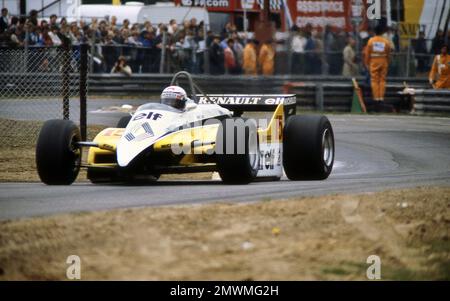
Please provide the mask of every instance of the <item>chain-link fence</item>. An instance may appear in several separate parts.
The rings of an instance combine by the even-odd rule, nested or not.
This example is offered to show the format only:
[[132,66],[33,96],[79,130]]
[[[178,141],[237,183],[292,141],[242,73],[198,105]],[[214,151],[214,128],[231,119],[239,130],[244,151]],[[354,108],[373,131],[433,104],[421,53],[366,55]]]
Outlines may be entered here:
[[[0,49],[0,143],[3,145],[7,144],[18,145],[35,143],[40,129],[44,121],[50,119],[70,119],[85,126],[85,103],[87,87],[86,75],[87,69],[87,49],[82,46],[76,47],[25,48],[7,49]],[[80,95],[84,102],[80,108]],[[80,113],[80,109],[84,110]]]
[[[210,61],[209,49],[196,46],[189,48],[176,45],[166,45],[165,50],[147,47],[128,45],[105,45],[97,44],[92,46],[94,58],[91,62],[90,70],[94,73],[110,73],[120,56],[124,57],[131,69],[133,74],[160,73],[173,73],[183,70],[195,74],[215,74],[210,72],[210,68],[217,69],[217,60]],[[288,44],[277,44],[274,56],[274,74],[283,75],[315,75],[338,76],[365,76],[367,71],[363,63],[363,55],[361,50],[353,49],[354,55],[354,62],[346,63],[344,56],[344,51],[303,50],[299,52],[294,51]],[[434,55],[429,53],[416,53],[410,48],[405,48],[391,54],[389,76],[398,77],[426,77],[430,70]],[[240,50],[234,52],[238,71],[231,74],[238,74],[243,73],[242,67],[243,59],[243,44]],[[218,62],[224,66],[224,58]],[[345,69],[350,70],[351,74],[344,73]],[[223,69],[221,74],[225,74],[225,68],[220,68]]]

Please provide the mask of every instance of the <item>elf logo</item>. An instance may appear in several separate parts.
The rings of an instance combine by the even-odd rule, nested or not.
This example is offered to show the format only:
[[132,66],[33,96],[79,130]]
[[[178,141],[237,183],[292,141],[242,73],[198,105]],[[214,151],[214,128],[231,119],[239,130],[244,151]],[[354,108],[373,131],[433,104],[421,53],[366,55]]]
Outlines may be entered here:
[[145,119],[157,120],[163,117],[163,115],[159,113],[155,113],[150,111],[151,112],[144,112],[136,114],[133,118],[133,122],[134,121],[146,118]]

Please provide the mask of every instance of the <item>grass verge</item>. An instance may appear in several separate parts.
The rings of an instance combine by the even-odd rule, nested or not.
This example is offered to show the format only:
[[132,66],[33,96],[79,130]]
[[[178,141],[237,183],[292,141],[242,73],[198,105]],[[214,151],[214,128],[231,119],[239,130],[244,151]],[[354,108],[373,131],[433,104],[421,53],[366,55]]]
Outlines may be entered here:
[[68,256],[74,254],[81,257],[81,276],[83,280],[94,279],[207,280],[219,279],[230,280],[325,280],[336,279],[345,280],[366,279],[367,257],[373,254],[381,257],[381,276],[383,280],[397,280],[450,279],[449,271],[450,253],[449,233],[450,217],[450,187],[429,187],[350,195],[335,195],[239,204],[220,203],[204,205],[125,209],[102,212],[79,213],[1,222],[0,227],[0,280],[22,279],[45,280],[65,279]]

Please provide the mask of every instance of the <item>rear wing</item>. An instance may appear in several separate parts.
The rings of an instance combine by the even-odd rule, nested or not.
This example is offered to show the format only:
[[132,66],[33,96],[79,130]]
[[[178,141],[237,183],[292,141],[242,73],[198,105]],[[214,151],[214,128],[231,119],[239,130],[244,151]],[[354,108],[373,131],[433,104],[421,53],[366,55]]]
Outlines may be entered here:
[[275,111],[280,104],[284,107],[284,113],[285,117],[296,114],[296,94],[220,94],[209,94],[207,95],[197,95],[198,103],[201,104],[216,104],[233,111],[235,115],[239,115],[247,111],[261,112],[266,111]]

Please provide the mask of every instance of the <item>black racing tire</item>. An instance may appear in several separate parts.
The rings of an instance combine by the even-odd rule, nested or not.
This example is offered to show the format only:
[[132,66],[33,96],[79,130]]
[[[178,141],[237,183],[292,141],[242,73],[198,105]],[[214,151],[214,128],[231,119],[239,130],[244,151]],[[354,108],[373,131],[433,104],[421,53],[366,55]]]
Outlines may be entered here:
[[38,174],[42,182],[48,185],[69,185],[74,182],[79,172],[81,161],[81,148],[75,144],[81,140],[79,128],[70,120],[60,120],[56,119],[46,121],[41,129],[36,146],[36,162]]
[[130,121],[132,116],[125,116],[121,117],[117,124],[116,128],[126,128],[126,127]]
[[[259,149],[257,129],[256,123],[253,120],[241,118],[227,118],[222,121],[218,131],[216,142],[216,154],[217,170],[224,184],[247,184],[253,181],[257,175],[259,164]],[[244,145],[240,146],[239,142],[245,141]],[[227,133],[234,133],[228,135]]]
[[332,127],[327,117],[318,115],[300,115],[289,117],[283,131],[283,166],[287,177],[291,180],[322,180],[327,178],[331,172],[333,167],[335,150],[334,145],[334,135]]

